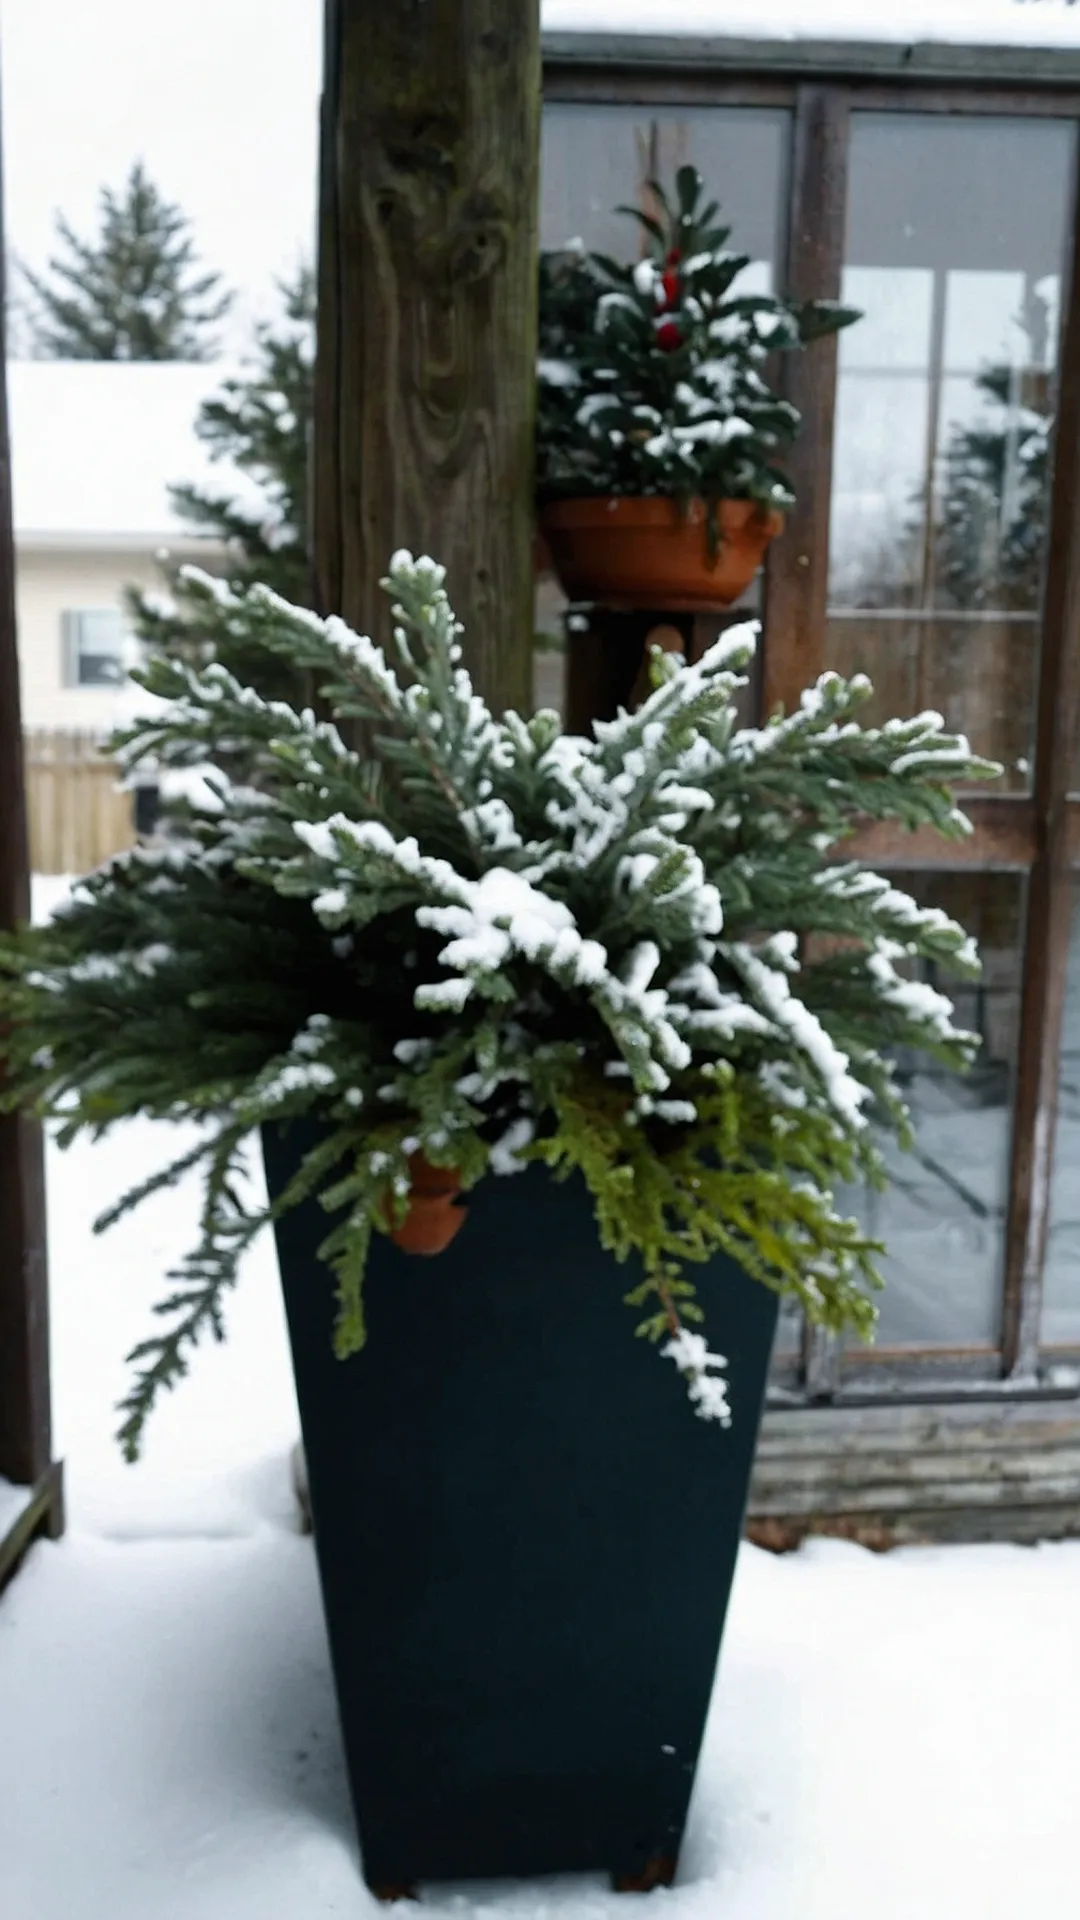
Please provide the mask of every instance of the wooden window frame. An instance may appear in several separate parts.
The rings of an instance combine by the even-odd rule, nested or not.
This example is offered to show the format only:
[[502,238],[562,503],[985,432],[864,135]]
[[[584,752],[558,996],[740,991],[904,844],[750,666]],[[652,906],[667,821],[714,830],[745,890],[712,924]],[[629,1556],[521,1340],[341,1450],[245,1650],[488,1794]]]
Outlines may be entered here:
[[[939,1398],[1074,1397],[1080,1382],[1080,1350],[1041,1344],[1042,1299],[1057,1118],[1057,1081],[1076,870],[1080,867],[1080,796],[1071,791],[1080,743],[1080,156],[1073,185],[1072,248],[1061,326],[1061,379],[1055,428],[1049,550],[1038,669],[1033,787],[1027,795],[978,794],[964,804],[975,832],[960,844],[877,825],[860,838],[858,852],[884,867],[1013,871],[1027,878],[1018,1058],[1014,1092],[999,1345],[994,1348],[883,1349],[844,1355],[836,1338],[807,1329],[800,1362],[784,1355],[776,1366],[775,1398],[781,1403]],[[622,41],[573,46],[565,36],[548,47],[544,96],[550,102],[648,107],[782,108],[791,115],[786,275],[788,289],[799,298],[839,298],[844,254],[852,114],[858,112],[1059,118],[1080,126],[1080,63],[1023,61],[1039,84],[1004,84],[988,77],[973,53],[970,79],[862,75],[804,49],[782,55],[759,45],[740,72],[718,42],[657,47]],[[825,666],[831,485],[837,374],[836,338],[787,363],[785,392],[802,412],[805,427],[789,464],[799,502],[767,564],[762,679],[762,707],[789,704]]]

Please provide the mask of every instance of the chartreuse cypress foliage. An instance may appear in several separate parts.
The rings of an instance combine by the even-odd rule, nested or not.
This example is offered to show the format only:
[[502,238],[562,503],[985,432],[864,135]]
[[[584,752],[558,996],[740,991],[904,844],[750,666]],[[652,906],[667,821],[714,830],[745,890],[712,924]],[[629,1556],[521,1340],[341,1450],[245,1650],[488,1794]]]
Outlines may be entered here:
[[[754,630],[730,632],[693,667],[657,655],[650,698],[584,738],[563,735],[556,714],[492,716],[465,674],[439,566],[398,553],[387,583],[396,604],[396,665],[337,619],[321,620],[258,586],[242,593],[192,572],[185,586],[248,656],[287,660],[310,675],[330,720],[264,699],[221,664],[159,658],[141,676],[161,704],[119,742],[122,765],[222,766],[207,804],[172,803],[165,842],[126,853],[83,882],[53,922],[7,941],[0,955],[0,1017],[8,1027],[7,1102],[26,1102],[56,1122],[63,1140],[101,1133],[130,1115],[199,1121],[199,1143],[110,1215],[199,1166],[205,1187],[199,1244],[174,1272],[158,1330],[137,1349],[121,1438],[132,1456],[156,1392],[184,1371],[191,1343],[222,1330],[222,1302],[244,1248],[270,1216],[244,1185],[244,1147],[259,1126],[309,1117],[323,1129],[276,1212],[315,1192],[330,1215],[325,1253],[339,1286],[338,1352],[363,1342],[362,1277],[368,1244],[406,1205],[412,1152],[461,1168],[465,1185],[536,1159],[588,1183],[600,1238],[616,1256],[641,1255],[640,1328],[679,1364],[700,1414],[728,1418],[721,1360],[694,1331],[693,1267],[721,1248],[826,1326],[872,1331],[875,1248],[833,1202],[837,1185],[882,1178],[878,1131],[908,1132],[888,1053],[899,1044],[962,1067],[977,1043],[954,1027],[948,1000],[910,976],[923,958],[972,976],[978,960],[962,928],[838,853],[854,822],[870,817],[963,834],[950,784],[988,771],[934,714],[863,730],[855,717],[869,685],[826,674],[792,714],[742,729],[734,705]],[[378,740],[377,763],[349,750],[336,723],[362,719]]]

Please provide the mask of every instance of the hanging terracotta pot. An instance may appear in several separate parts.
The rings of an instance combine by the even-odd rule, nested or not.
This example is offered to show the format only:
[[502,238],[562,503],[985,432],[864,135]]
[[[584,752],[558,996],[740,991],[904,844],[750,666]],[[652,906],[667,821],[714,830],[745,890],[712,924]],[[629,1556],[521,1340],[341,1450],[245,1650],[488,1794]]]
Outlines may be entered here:
[[773,538],[783,529],[783,515],[750,500],[722,500],[715,505],[720,542],[714,555],[709,552],[707,503],[699,499],[682,504],[669,497],[654,496],[633,498],[609,497],[551,502],[540,511],[540,527],[564,591],[572,601],[631,602],[645,607],[699,609],[724,607],[735,601],[751,583]]
[[389,1236],[396,1246],[409,1254],[436,1255],[441,1253],[451,1244],[464,1222],[467,1210],[460,1204],[461,1182],[458,1170],[433,1166],[423,1154],[418,1152],[409,1157],[411,1184],[407,1213],[399,1225],[391,1229]]

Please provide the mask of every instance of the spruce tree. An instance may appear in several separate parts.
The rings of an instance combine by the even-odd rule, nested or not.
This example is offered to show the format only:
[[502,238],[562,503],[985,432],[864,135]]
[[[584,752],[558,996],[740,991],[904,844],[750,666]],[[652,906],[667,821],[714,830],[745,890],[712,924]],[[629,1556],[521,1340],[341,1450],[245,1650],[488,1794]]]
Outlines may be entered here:
[[222,290],[220,274],[200,270],[190,222],[179,206],[167,201],[150,179],[142,163],[136,162],[119,192],[104,186],[99,196],[100,226],[95,238],[81,239],[61,213],[55,219],[61,247],[43,276],[22,269],[36,306],[32,320],[35,349],[42,357],[74,360],[201,361],[214,357],[218,343],[213,330],[232,304],[232,294]]
[[975,383],[985,403],[984,417],[977,425],[955,429],[946,448],[944,482],[936,545],[938,579],[951,604],[968,611],[986,608],[1037,611],[1041,596],[1047,535],[1053,401],[1047,380],[1029,376],[1018,400],[1015,371],[1005,364],[986,369]]
[[[216,458],[226,460],[253,483],[262,497],[258,504],[245,503],[227,490],[211,491],[187,485],[171,488],[173,507],[190,528],[226,549],[225,578],[237,592],[261,580],[293,603],[306,604],[312,591],[308,517],[308,470],[313,409],[315,285],[311,269],[302,265],[292,280],[279,283],[283,311],[275,321],[258,324],[249,365],[201,408],[194,430]],[[252,653],[217,606],[192,590],[180,567],[166,565],[167,593],[132,591],[128,603],[137,632],[150,651],[196,664],[215,658],[242,675],[251,674],[263,693],[282,694],[296,691],[286,663]]]

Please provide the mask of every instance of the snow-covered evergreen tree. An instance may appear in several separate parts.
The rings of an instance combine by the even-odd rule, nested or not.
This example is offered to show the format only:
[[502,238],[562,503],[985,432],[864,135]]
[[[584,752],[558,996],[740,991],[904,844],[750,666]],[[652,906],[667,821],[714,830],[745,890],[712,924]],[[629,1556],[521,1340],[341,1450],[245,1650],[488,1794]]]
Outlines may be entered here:
[[[311,590],[309,519],[309,460],[313,413],[315,288],[312,271],[303,265],[292,279],[279,285],[282,313],[256,327],[253,350],[243,371],[224,382],[220,393],[202,406],[195,431],[215,456],[252,480],[261,498],[254,506],[228,493],[184,485],[171,488],[173,507],[192,529],[227,550],[225,578],[238,591],[260,581],[295,603],[307,603]],[[134,627],[148,650],[206,664],[213,657],[241,674],[253,675],[261,691],[286,695],[296,688],[286,662],[269,658],[263,649],[253,658],[238,642],[220,605],[191,590],[177,565],[166,565],[166,591],[132,591],[128,598]]]
[[[161,705],[123,739],[124,765],[220,766],[202,804],[172,803],[170,839],[121,856],[83,882],[53,922],[0,944],[0,1021],[7,1037],[6,1103],[33,1103],[70,1140],[136,1114],[201,1122],[198,1142],[109,1216],[200,1163],[206,1176],[200,1243],[175,1272],[159,1330],[139,1347],[121,1434],[132,1454],[155,1393],[185,1370],[188,1345],[222,1326],[223,1297],[243,1250],[269,1214],[244,1198],[244,1142],[262,1125],[308,1117],[322,1129],[276,1211],[317,1191],[330,1215],[324,1255],[338,1276],[340,1353],[363,1342],[362,1280],[370,1234],[390,1225],[407,1203],[412,1152],[460,1170],[465,1186],[533,1160],[588,1184],[601,1243],[643,1269],[628,1298],[686,1377],[698,1413],[726,1418],[722,1361],[697,1331],[692,1268],[721,1248],[824,1325],[872,1330],[875,1247],[832,1197],[849,1182],[882,1178],[877,1126],[906,1140],[909,1122],[889,1063],[892,1048],[919,1049],[954,1067],[971,1059],[976,1039],[955,1029],[948,1000],[910,975],[923,960],[972,976],[978,958],[960,926],[842,855],[845,836],[868,817],[963,834],[951,786],[989,772],[933,713],[864,730],[855,718],[870,686],[829,675],[761,729],[739,727],[735,705],[754,630],[730,631],[692,667],[657,652],[654,688],[642,705],[581,737],[563,735],[557,714],[494,717],[471,687],[439,566],[400,553],[391,564],[397,667],[338,619],[320,620],[259,585],[242,593],[192,573],[185,584],[243,648],[308,672],[332,721],[261,696],[222,665],[161,658],[142,677]],[[377,754],[356,755],[338,728],[357,719],[372,730]]]
[[[1011,366],[1001,365],[986,369],[975,382],[986,407],[983,419],[976,425],[955,429],[946,447],[935,549],[938,580],[950,603],[964,610],[991,609],[1035,612],[1040,606],[1048,531],[1050,461],[1053,413],[1048,380],[1019,382]],[[1042,387],[1025,400],[1020,389]]]
[[99,232],[89,240],[79,237],[61,213],[55,221],[61,247],[41,276],[22,268],[32,299],[31,324],[34,347],[41,357],[80,360],[199,361],[213,358],[219,344],[215,329],[233,302],[216,272],[200,270],[190,221],[180,208],[164,198],[140,162],[134,164],[122,189],[101,188]]
[[538,438],[538,491],[541,501],[566,497],[655,495],[756,500],[767,507],[788,507],[793,498],[780,458],[799,428],[798,411],[773,392],[765,375],[772,355],[802,347],[859,319],[857,311],[828,302],[794,303],[763,294],[739,293],[737,283],[750,259],[729,249],[730,234],[695,169],[679,169],[673,203],[658,183],[650,183],[661,217],[625,208],[643,227],[649,252],[632,267],[599,255],[561,251],[541,258]]

